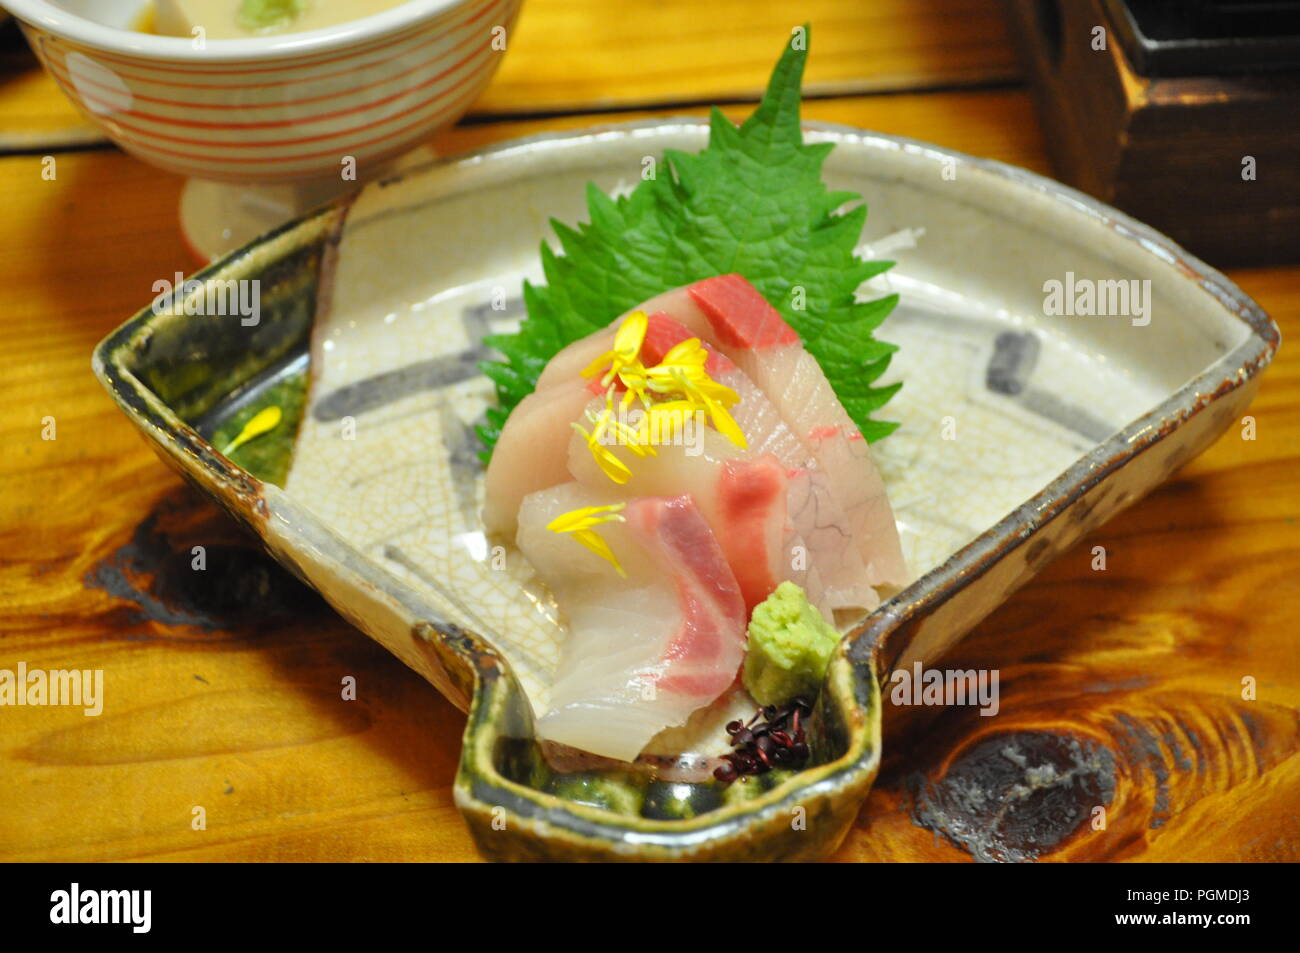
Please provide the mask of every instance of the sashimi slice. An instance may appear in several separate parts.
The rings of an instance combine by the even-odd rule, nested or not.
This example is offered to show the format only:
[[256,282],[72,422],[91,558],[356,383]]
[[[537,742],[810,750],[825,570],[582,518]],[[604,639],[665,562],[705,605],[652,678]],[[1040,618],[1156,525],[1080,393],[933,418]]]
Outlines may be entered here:
[[572,421],[577,420],[592,397],[583,379],[575,377],[565,383],[527,395],[512,411],[498,439],[485,475],[485,504],[483,518],[487,532],[513,535],[521,502],[529,494],[541,489],[569,481],[567,454]]
[[[706,368],[714,379],[737,392],[741,401],[730,410],[755,455],[773,453],[790,472],[788,548],[800,544],[807,548],[807,565],[824,600],[813,599],[821,608],[874,607],[879,601],[872,586],[904,584],[908,579],[892,511],[868,449],[812,357],[801,346],[797,335],[750,284],[734,274],[665,292],[639,306],[650,315],[642,357],[649,366],[659,362],[671,347],[687,336],[700,337],[711,354]],[[583,395],[589,399],[601,390],[598,379],[582,381],[580,372],[610,348],[623,315],[610,325],[566,347],[543,369],[536,392],[519,405],[506,424],[489,468],[487,520],[490,529],[508,533],[515,527],[511,506],[528,493],[559,482],[552,437],[580,415],[574,411]],[[529,401],[554,408],[552,418],[520,412]],[[567,394],[562,404],[550,404],[541,396],[558,387]],[[702,297],[719,317],[711,317],[698,298]],[[534,429],[545,433],[541,439],[532,438]]]
[[572,422],[578,421],[589,400],[605,391],[598,378],[584,379],[581,374],[593,361],[612,347],[617,323],[570,344],[553,356],[541,373],[534,391],[522,400],[509,415],[492,453],[485,478],[484,524],[489,533],[511,536],[515,532],[519,504],[528,494],[569,480],[567,453]]
[[[713,532],[741,588],[747,610],[762,602],[780,582],[790,577],[790,547],[803,542],[787,533],[787,476],[785,468],[770,454],[754,458],[697,418],[687,420],[687,440],[676,430],[679,443],[664,441],[655,445],[653,455],[639,456],[625,445],[609,444],[602,448],[624,462],[632,476],[617,489],[595,460],[585,438],[575,431],[569,445],[569,471],[577,482],[595,491],[610,490],[624,497],[691,495]],[[602,401],[592,401],[587,410],[597,413],[604,406]],[[810,593],[810,598],[816,603],[821,593]]]
[[690,496],[632,498],[625,503],[624,521],[601,524],[599,531],[627,575],[621,578],[609,563],[570,538],[545,528],[556,517],[578,508],[608,504],[612,496],[571,482],[529,495],[520,508],[517,544],[554,595],[569,629],[551,695],[551,707],[537,723],[541,738],[605,756],[631,762],[661,729],[684,724],[692,712],[713,702],[735,679],[744,655],[747,612],[737,583],[709,526]]
[[[737,392],[740,401],[729,410],[746,437],[752,455],[772,454],[788,469],[788,516],[794,533],[800,538],[791,545],[805,547],[800,561],[798,549],[793,552],[796,571],[800,562],[817,570],[813,581],[804,586],[814,604],[823,609],[874,608],[880,603],[867,568],[856,545],[830,473],[819,464],[812,449],[795,435],[775,406],[750,377],[706,339],[702,339],[709,355],[705,367],[713,379]],[[696,335],[665,312],[651,313],[642,352],[646,365],[660,362],[673,346]],[[845,490],[845,498],[857,495]]]
[[867,443],[840,403],[815,358],[804,349],[797,334],[770,303],[744,278],[735,274],[706,279],[686,289],[694,307],[671,312],[692,330],[699,330],[698,315],[704,315],[713,343],[745,372],[766,395],[830,476],[873,585],[902,586],[909,578],[894,517],[880,474],[873,462]]
[[[816,461],[814,467],[787,471],[787,505],[792,530],[799,538],[790,545],[791,580],[800,584],[812,602],[829,619],[833,610],[874,609],[880,604],[880,598],[871,581],[872,576],[856,545],[839,499],[834,492],[828,472]],[[805,582],[797,576],[801,568],[808,575]]]
[[[660,363],[672,348],[684,341],[697,336],[670,315],[660,310],[648,315],[646,332],[641,351],[643,362],[648,366]],[[704,370],[714,378],[736,371],[736,364],[715,348],[706,346],[707,354]],[[702,343],[708,344],[707,339],[701,338]]]
[[[653,317],[657,313],[664,316],[677,315],[682,303],[694,309],[687,288],[676,288],[655,296],[615,318],[610,324],[568,345],[552,358],[539,376],[535,389],[543,389],[576,376],[599,356],[611,349],[617,328],[634,311],[643,311]],[[700,312],[700,325],[692,325],[692,334],[705,337],[709,327]],[[699,328],[703,328],[704,334],[700,335]]]
[[[623,319],[622,315],[611,325],[600,329],[568,345],[550,359],[539,376],[534,391],[543,390],[557,384],[561,384],[580,378],[582,371],[603,354],[611,350],[617,328]],[[602,392],[597,381],[597,392]]]

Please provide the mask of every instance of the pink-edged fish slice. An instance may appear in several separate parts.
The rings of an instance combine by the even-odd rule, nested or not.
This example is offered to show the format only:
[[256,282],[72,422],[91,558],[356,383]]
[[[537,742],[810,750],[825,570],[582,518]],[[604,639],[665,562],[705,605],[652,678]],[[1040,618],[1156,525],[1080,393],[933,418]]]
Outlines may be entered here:
[[[792,570],[792,549],[805,543],[789,533],[787,471],[770,453],[756,458],[695,417],[690,420],[689,439],[661,440],[648,455],[641,456],[625,445],[610,443],[602,448],[623,462],[631,473],[626,482],[617,486],[597,464],[585,439],[575,431],[569,445],[569,472],[576,481],[594,491],[611,492],[625,498],[687,494],[693,498],[717,539],[742,591],[747,611],[762,601],[785,579],[799,580]],[[604,404],[597,399],[588,406],[597,412]],[[810,592],[810,599],[820,599],[820,592]]]
[[538,734],[544,739],[603,756],[631,762],[662,729],[683,725],[693,712],[710,704],[733,684],[743,659],[747,616],[738,585],[707,522],[689,495],[627,499],[622,522],[603,523],[598,529],[627,574],[621,577],[610,564],[569,537],[545,529],[554,518],[579,507],[607,504],[611,496],[571,483],[530,494],[521,507],[518,545],[554,595],[568,629],[547,712],[538,721]]
[[740,401],[728,410],[746,437],[747,449],[755,456],[770,452],[791,470],[806,467],[812,462],[811,455],[785,423],[766,396],[742,370],[705,337],[687,327],[665,312],[654,312],[649,315],[645,340],[642,347],[643,361],[648,367],[660,363],[675,345],[692,338],[698,338],[708,354],[704,369],[712,379],[736,392]]
[[[635,311],[645,311],[651,318],[651,325],[656,314],[670,319],[684,304],[692,308],[687,288],[683,287],[661,293],[619,315],[607,325],[570,344],[552,358],[539,376],[536,389],[544,388],[578,375],[601,355],[612,348],[616,332],[626,318]],[[701,316],[700,328],[705,332],[700,337],[707,337],[708,326]],[[699,333],[697,327],[692,326],[693,335]],[[652,334],[648,330],[647,339]]]
[[[729,410],[746,437],[752,455],[772,454],[787,470],[787,511],[792,535],[785,549],[793,565],[785,576],[801,583],[815,605],[827,612],[834,609],[873,609],[880,603],[870,573],[851,534],[850,525],[829,472],[821,466],[809,444],[799,440],[776,407],[750,377],[706,338],[697,334],[665,312],[650,313],[642,353],[646,364],[659,363],[674,346],[693,337],[699,338],[709,354],[704,367],[713,379],[736,392],[740,401]],[[672,303],[679,308],[690,300],[683,292]],[[804,581],[797,578],[800,569],[814,572]]]
[[705,279],[685,289],[693,305],[675,312],[687,327],[695,330],[702,315],[713,341],[767,396],[830,477],[873,586],[900,587],[910,581],[895,520],[882,479],[874,463],[867,442],[840,403],[815,358],[804,349],[797,333],[750,282],[735,274]]

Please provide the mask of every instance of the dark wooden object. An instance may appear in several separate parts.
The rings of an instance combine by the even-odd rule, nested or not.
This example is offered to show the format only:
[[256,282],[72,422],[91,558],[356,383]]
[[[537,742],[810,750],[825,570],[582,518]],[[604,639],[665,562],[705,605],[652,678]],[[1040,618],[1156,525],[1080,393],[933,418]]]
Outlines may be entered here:
[[[1103,0],[1008,0],[1010,26],[1030,79],[1056,174],[1063,180],[1164,231],[1195,254],[1218,266],[1300,262],[1300,72],[1276,71],[1254,75],[1143,77],[1128,63]],[[1096,32],[1105,30],[1103,49]]]

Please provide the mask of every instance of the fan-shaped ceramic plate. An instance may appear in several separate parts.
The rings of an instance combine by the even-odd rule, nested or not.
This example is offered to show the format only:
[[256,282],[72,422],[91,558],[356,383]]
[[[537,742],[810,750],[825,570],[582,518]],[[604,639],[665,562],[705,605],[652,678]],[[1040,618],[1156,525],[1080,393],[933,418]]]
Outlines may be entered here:
[[[281,229],[203,272],[170,311],[149,307],[100,344],[94,367],[110,393],[165,457],[259,534],[277,557],[325,595],[344,615],[470,712],[456,796],[484,853],[498,858],[803,858],[824,855],[840,842],[874,776],[879,757],[878,677],[896,665],[933,661],[1052,557],[1198,453],[1241,416],[1279,339],[1274,323],[1230,282],[1153,231],[1068,188],[1026,172],[915,142],[809,123],[807,138],[837,143],[824,171],[830,187],[861,192],[871,207],[861,253],[899,262],[860,293],[900,292],[902,302],[878,334],[901,346],[889,373],[905,385],[883,415],[902,425],[876,448],[916,581],[849,632],[812,718],[812,766],[723,787],[667,755],[631,767],[555,761],[533,739],[533,715],[544,710],[563,626],[547,596],[512,547],[481,532],[482,473],[474,431],[493,395],[476,365],[489,355],[482,338],[521,319],[520,280],[539,277],[537,248],[552,218],[581,221],[587,180],[613,192],[637,182],[646,155],[704,146],[708,128],[694,121],[671,120],[518,141],[411,171]],[[258,410],[272,403],[285,412],[280,428],[224,456],[218,452]],[[229,281],[258,281],[259,318],[217,314]],[[1082,314],[1087,287],[1100,314]]]

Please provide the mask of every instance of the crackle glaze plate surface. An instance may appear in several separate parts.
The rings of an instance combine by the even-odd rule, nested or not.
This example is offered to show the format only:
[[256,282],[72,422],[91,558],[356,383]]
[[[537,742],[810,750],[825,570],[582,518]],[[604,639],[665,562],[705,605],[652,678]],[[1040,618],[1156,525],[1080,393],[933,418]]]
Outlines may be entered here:
[[[1278,340],[1274,324],[1227,280],[1157,234],[1080,194],[1032,174],[905,140],[809,123],[806,138],[837,143],[824,171],[829,187],[862,193],[871,210],[859,253],[898,263],[859,291],[864,299],[898,291],[902,301],[877,335],[900,346],[885,382],[905,382],[882,415],[901,427],[873,448],[892,498],[914,583],[849,632],[819,705],[815,767],[734,793],[653,776],[555,770],[531,739],[531,718],[544,711],[564,629],[551,601],[513,546],[482,533],[483,476],[474,429],[494,397],[477,364],[491,355],[482,339],[518,325],[522,279],[541,280],[537,246],[551,237],[548,220],[583,221],[586,181],[615,193],[637,182],[645,156],[705,145],[707,127],[681,119],[526,140],[425,167],[367,188],[350,204],[316,212],[208,269],[205,279],[259,278],[264,320],[251,330],[237,319],[142,313],[99,346],[95,367],[112,394],[169,459],[263,536],[270,548],[356,623],[463,706],[472,706],[457,797],[485,852],[493,856],[814,857],[836,845],[873,776],[879,755],[876,679],[894,665],[933,661],[1047,560],[1208,444],[1241,415]],[[1128,314],[1045,315],[1045,289],[1053,282],[1134,282]],[[223,457],[215,451],[258,409],[271,402],[287,411],[281,435]],[[825,812],[821,833],[793,841],[775,820],[793,798]],[[519,822],[507,837],[489,825],[495,809]]]

